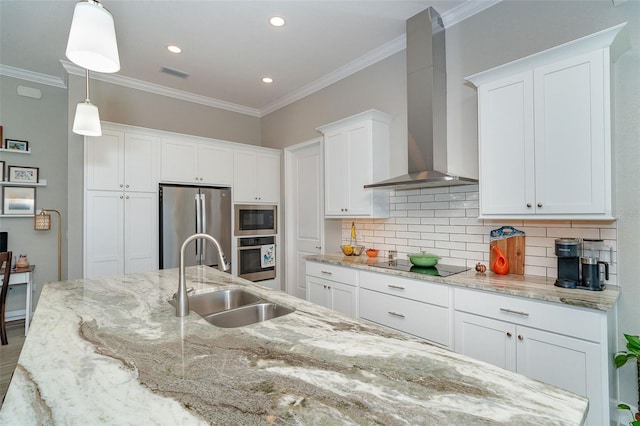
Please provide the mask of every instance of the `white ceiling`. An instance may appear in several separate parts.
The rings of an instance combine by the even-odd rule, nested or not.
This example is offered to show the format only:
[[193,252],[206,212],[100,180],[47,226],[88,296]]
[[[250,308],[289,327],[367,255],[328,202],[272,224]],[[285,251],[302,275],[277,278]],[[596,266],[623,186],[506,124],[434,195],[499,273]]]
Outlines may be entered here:
[[[103,4],[114,16],[122,70],[112,75],[94,73],[91,77],[153,91],[164,91],[171,96],[195,99],[199,102],[261,116],[404,48],[405,20],[432,5],[439,11],[447,25],[494,4],[497,0],[336,1],[273,1],[103,0]],[[0,0],[0,73],[7,75],[34,72],[30,79],[64,83],[66,73],[60,61],[67,61],[65,55],[66,42],[76,0]],[[275,29],[268,24],[268,18],[276,13],[287,20],[286,27]],[[164,66],[189,74],[188,78],[182,79],[159,72]],[[171,43],[183,48],[182,55],[171,54],[165,49]],[[67,71],[83,75],[80,69],[67,62]],[[263,76],[271,76],[275,82],[267,86],[260,81]]]

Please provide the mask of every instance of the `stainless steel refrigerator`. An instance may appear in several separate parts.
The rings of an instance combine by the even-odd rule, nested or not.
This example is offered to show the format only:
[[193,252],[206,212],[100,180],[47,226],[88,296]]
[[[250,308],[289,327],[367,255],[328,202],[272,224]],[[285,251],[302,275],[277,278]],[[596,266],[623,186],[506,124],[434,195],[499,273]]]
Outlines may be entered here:
[[[201,187],[176,185],[159,185],[159,208],[160,248],[159,259],[160,269],[179,267],[180,250],[184,241],[190,236],[196,233],[205,233],[214,237],[220,244],[224,252],[226,263],[230,266],[232,257],[231,248],[232,229],[231,225],[232,209],[230,188]],[[197,240],[190,243],[185,250],[185,265],[190,266],[202,264],[214,267],[218,267],[219,260],[216,247],[206,240]]]

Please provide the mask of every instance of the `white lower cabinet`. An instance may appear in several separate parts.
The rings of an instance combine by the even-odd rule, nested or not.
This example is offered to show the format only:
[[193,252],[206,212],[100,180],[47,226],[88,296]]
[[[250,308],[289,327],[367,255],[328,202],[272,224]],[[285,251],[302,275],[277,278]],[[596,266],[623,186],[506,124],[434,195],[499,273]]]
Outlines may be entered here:
[[84,277],[89,278],[126,273],[151,271],[158,269],[157,193],[105,191],[87,191],[85,195],[85,242]]
[[359,277],[359,317],[419,337],[449,348],[452,346],[452,326],[450,306],[451,290],[449,286],[362,271]]
[[357,317],[357,271],[346,268],[338,267],[330,265],[311,262],[307,262],[306,273],[306,297],[308,301],[318,304],[353,317]]
[[609,425],[609,399],[608,376],[613,364],[609,353],[607,339],[607,313],[555,305],[518,298],[455,288],[455,352],[513,371],[589,398],[588,425]]

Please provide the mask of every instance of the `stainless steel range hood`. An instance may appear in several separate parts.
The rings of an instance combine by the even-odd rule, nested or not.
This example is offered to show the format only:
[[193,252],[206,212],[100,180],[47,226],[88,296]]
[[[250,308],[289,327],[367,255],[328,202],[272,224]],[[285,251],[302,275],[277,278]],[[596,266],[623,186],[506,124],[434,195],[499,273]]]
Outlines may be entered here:
[[475,184],[478,180],[447,174],[447,146],[446,127],[447,123],[446,104],[446,71],[445,32],[441,17],[434,8],[429,8],[408,19],[406,24],[407,40],[406,54],[407,60],[408,144],[408,174],[365,186],[365,188],[385,188],[394,189],[453,186]]

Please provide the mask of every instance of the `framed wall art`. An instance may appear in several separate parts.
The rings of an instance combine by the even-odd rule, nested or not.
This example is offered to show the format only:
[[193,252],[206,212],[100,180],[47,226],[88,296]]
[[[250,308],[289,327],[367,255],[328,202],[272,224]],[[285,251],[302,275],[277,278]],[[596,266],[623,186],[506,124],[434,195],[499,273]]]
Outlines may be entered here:
[[5,186],[3,189],[3,214],[8,215],[35,215],[35,199],[36,187],[17,187]]
[[29,149],[29,143],[28,141],[9,139],[5,139],[4,148],[9,150],[24,151],[28,151]]
[[9,165],[7,169],[8,180],[9,182],[26,183],[39,183],[39,168],[35,167],[31,167],[15,166]]

